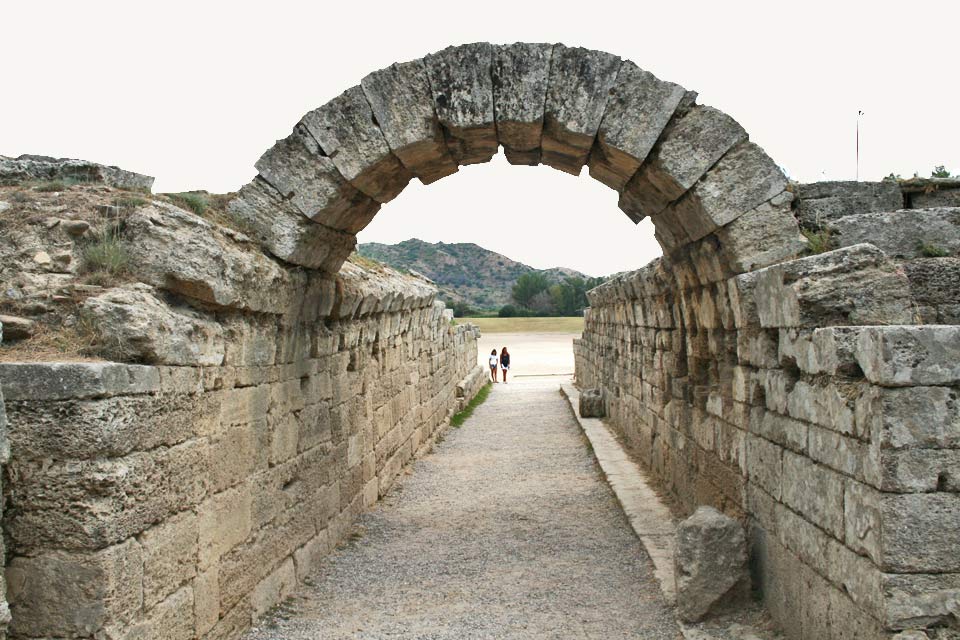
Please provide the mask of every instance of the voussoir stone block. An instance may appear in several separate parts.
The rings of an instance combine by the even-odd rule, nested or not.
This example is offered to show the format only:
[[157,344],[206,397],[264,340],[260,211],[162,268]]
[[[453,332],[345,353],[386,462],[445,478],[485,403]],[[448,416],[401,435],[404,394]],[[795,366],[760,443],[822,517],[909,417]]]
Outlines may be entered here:
[[571,48],[558,44],[553,47],[549,84],[547,89],[542,140],[543,163],[571,174],[578,175],[586,161],[601,122],[610,91],[616,81],[621,59],[617,56],[602,52],[580,48]]
[[589,160],[590,176],[618,191],[622,191],[655,144],[686,93],[685,89],[678,85],[660,80],[651,73],[640,68],[631,61],[623,61],[616,82],[611,91],[597,134],[597,139]]
[[227,204],[227,212],[233,217],[244,224],[245,230],[269,252],[276,257],[287,262],[305,267],[320,269],[334,274],[356,246],[356,238],[353,234],[328,227],[312,221],[290,205],[275,188],[258,176],[242,188],[236,197]]
[[423,60],[399,63],[372,73],[362,79],[361,86],[385,139],[393,152],[408,169],[424,184],[428,184],[457,171],[458,167],[448,150],[440,124],[437,119],[429,82]]
[[724,226],[750,210],[771,199],[778,198],[781,204],[792,200],[792,194],[786,191],[787,180],[773,160],[756,144],[744,141],[730,151],[677,202],[661,214],[659,218],[672,217],[677,219],[691,240],[697,240],[719,228]]
[[553,44],[514,43],[495,47],[492,68],[492,78],[494,94],[494,108],[498,140],[503,145],[507,161],[513,164],[534,165],[539,163],[546,94],[549,78]]
[[629,181],[621,196],[619,207],[636,220],[658,214],[695,184],[700,177],[733,147],[747,138],[747,134],[739,124],[727,115],[711,107],[699,105],[693,107],[668,127],[663,139],[639,170]]
[[758,274],[756,297],[761,327],[820,327],[840,325],[902,324],[910,322],[912,317],[909,283],[904,273],[894,267],[880,250],[867,243],[782,263],[765,269]]
[[676,537],[675,569],[678,613],[682,620],[692,622],[700,620],[714,610],[740,602],[746,595],[749,588],[746,539],[742,526],[736,521],[711,507],[701,506],[688,518],[678,525]]
[[333,162],[323,151],[304,125],[298,124],[291,135],[279,141],[260,158],[255,165],[261,177],[276,189],[300,211],[309,218],[332,228],[355,233],[363,229],[379,209],[379,203],[357,190],[339,172]]
[[493,81],[491,73],[493,47],[488,43],[474,43],[448,48],[425,57],[424,61],[433,96],[435,111],[446,135],[447,145],[453,158],[461,165],[487,162],[498,152],[498,145],[494,109]]
[[374,114],[359,84],[351,88],[321,107],[306,114],[301,121],[339,172],[357,189],[378,202],[385,203],[396,197],[406,186],[412,177],[410,172],[391,151],[380,129],[375,122]]
[[781,204],[773,204],[779,198],[774,198],[745,213],[726,225],[716,230],[715,235],[719,243],[721,254],[728,269],[734,273],[742,273],[769,266],[797,256],[808,246],[808,242],[801,234],[796,220],[786,199]]

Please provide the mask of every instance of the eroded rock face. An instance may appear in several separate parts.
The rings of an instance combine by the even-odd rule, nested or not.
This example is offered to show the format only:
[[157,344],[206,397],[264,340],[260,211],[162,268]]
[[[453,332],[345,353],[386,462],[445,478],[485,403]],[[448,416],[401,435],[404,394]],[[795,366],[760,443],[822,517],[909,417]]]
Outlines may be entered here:
[[0,180],[15,180],[19,181],[38,180],[65,180],[86,183],[102,183],[120,188],[151,190],[154,181],[153,177],[138,174],[111,166],[107,166],[87,161],[71,159],[58,159],[44,156],[30,155],[23,155],[16,158],[7,158],[0,155]]
[[746,540],[742,526],[735,520],[710,507],[699,507],[692,516],[680,523],[677,530],[675,564],[677,587],[677,604],[679,616],[685,621],[694,622],[703,619],[711,611],[743,601],[749,588],[749,580],[746,568],[747,557]]
[[204,366],[215,366],[223,363],[225,350],[223,328],[214,320],[186,307],[172,308],[158,298],[153,287],[143,284],[134,284],[109,290],[105,293],[88,299],[83,304],[81,315],[99,329],[100,352],[109,359],[157,364]]

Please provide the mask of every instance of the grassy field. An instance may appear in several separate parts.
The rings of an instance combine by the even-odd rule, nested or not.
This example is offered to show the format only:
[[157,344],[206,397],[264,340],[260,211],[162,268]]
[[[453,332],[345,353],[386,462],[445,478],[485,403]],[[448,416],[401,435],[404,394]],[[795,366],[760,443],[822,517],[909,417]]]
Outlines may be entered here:
[[583,317],[524,317],[522,318],[458,318],[457,323],[472,323],[478,325],[483,333],[581,333],[584,325]]

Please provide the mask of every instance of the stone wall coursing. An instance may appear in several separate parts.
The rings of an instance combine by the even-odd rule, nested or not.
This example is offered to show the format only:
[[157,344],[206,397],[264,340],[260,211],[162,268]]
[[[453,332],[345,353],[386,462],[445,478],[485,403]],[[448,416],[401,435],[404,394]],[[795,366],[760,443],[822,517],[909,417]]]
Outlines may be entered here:
[[678,505],[688,513],[703,504],[718,508],[748,524],[754,580],[776,620],[790,638],[879,638],[899,629],[957,625],[956,604],[960,591],[955,552],[960,540],[960,496],[955,478],[960,470],[960,326],[917,325],[911,282],[902,266],[871,244],[857,244],[727,278],[707,278],[703,251],[674,252],[638,271],[621,275],[591,292],[583,336],[574,343],[578,385],[603,389],[609,423]]
[[297,326],[239,330],[221,366],[154,366],[101,363],[0,365],[14,454],[7,468],[5,528],[10,545],[7,571],[13,615],[12,638],[232,638],[287,595],[343,537],[355,516],[388,490],[406,463],[429,447],[458,403],[475,393],[484,380],[476,365],[476,331],[469,325],[452,326],[440,303],[427,299],[412,307],[378,312],[375,303],[399,293],[385,288],[375,299],[342,289],[335,305],[343,309],[352,297],[371,309]]

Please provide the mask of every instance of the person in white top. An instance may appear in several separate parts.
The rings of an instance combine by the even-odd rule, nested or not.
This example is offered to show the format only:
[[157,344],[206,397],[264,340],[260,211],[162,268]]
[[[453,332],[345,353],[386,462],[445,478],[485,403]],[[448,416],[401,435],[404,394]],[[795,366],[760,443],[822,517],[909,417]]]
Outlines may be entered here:
[[491,379],[494,383],[498,383],[497,375],[498,377],[498,368],[499,360],[496,349],[493,349],[490,354],[489,361]]

